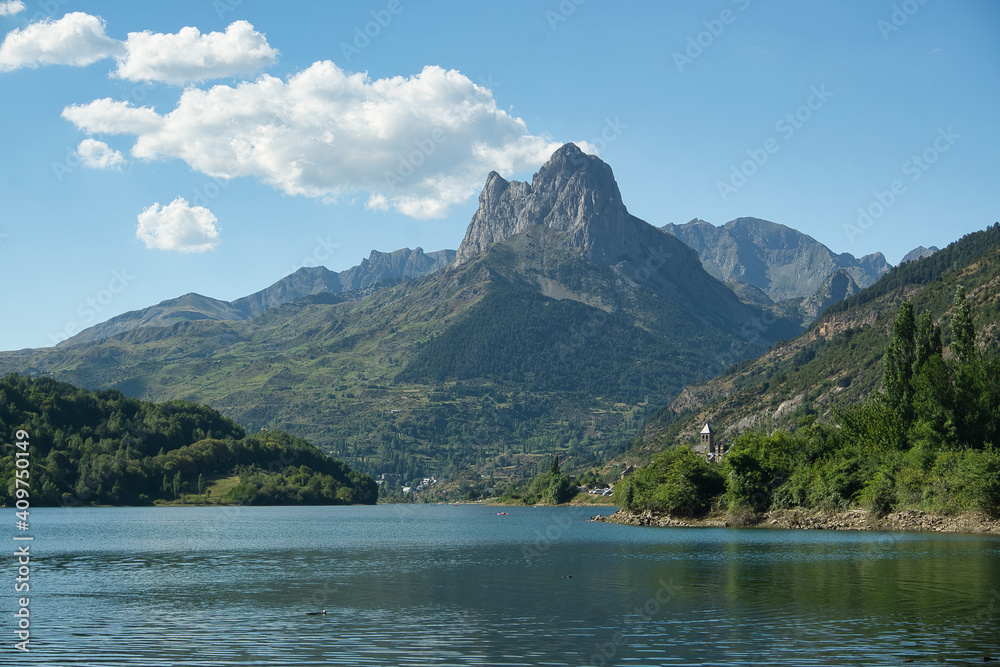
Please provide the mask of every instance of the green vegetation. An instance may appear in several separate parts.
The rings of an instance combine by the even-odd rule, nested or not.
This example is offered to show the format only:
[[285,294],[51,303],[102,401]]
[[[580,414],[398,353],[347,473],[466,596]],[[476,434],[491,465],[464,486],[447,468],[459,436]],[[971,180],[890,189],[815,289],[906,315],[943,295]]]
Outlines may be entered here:
[[718,465],[712,464],[689,448],[681,446],[662,452],[655,456],[652,464],[637,471],[616,484],[614,491],[615,502],[628,510],[637,511],[649,510],[682,516],[697,516],[705,513],[726,489],[724,477]]
[[841,413],[835,425],[823,425],[810,415],[801,419],[797,432],[745,433],[734,440],[722,466],[710,464],[684,446],[657,455],[652,463],[615,487],[616,502],[633,510],[649,509],[683,515],[699,515],[714,505],[738,514],[797,507],[837,510],[860,506],[878,515],[905,508],[944,513],[977,510],[1000,515],[1000,451],[993,446],[1000,441],[1000,357],[986,355],[977,345],[971,310],[963,287],[956,291],[952,309],[950,358],[945,359],[942,330],[926,310],[917,316],[910,301],[900,306],[883,359],[883,394]]
[[578,479],[562,472],[559,456],[553,456],[547,461],[543,461],[541,466],[543,470],[536,475],[530,481],[512,484],[497,493],[500,502],[507,504],[547,504],[556,505],[570,502],[578,495],[580,486],[604,486],[604,483],[595,471],[588,471]]
[[791,341],[780,342],[759,359],[741,362],[708,383],[686,390],[678,400],[652,416],[644,430],[642,447],[628,453],[631,460],[641,461],[665,445],[687,440],[707,421],[731,425],[745,419],[767,430],[782,429],[793,431],[811,418],[826,424],[836,424],[840,415],[878,396],[883,386],[884,356],[899,309],[908,300],[916,311],[941,327],[941,342],[946,348],[952,345],[953,298],[959,285],[965,289],[972,324],[981,332],[980,344],[989,349],[1000,348],[1000,292],[994,287],[1000,279],[1000,224],[993,224],[984,230],[969,234],[928,258],[900,265],[870,287],[827,309],[806,333]]
[[[239,426],[212,409],[179,400],[156,404],[127,398],[115,390],[92,392],[47,378],[34,379],[13,374],[0,379],[0,431],[4,439],[0,453],[0,504],[12,504],[15,487],[15,446],[9,439],[21,428],[30,435],[31,504],[37,506],[94,504],[143,505],[158,502],[199,502],[261,504],[319,504],[374,503],[378,494],[374,480],[327,456],[303,440],[276,430],[247,436]],[[239,479],[235,485],[216,483],[231,477]],[[226,489],[222,497],[212,490]]]

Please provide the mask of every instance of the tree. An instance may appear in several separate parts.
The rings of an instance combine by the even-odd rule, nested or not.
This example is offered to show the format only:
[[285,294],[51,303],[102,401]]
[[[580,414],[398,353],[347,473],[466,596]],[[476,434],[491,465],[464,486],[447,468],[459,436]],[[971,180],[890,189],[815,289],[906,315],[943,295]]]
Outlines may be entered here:
[[560,464],[558,455],[555,455],[552,460],[549,472],[553,473],[555,475],[560,475]]
[[181,494],[183,483],[181,473],[179,470],[173,478],[172,487],[172,491],[175,499],[179,498]]
[[552,479],[549,488],[549,500],[554,504],[560,504],[570,501],[576,494],[576,490],[571,480],[566,475],[558,475]]
[[206,490],[207,486],[203,473],[200,473],[198,478],[197,485],[197,489],[199,494],[204,494]]
[[952,334],[952,353],[958,364],[960,369],[969,367],[976,355],[975,334],[971,311],[965,292],[964,287],[960,285],[957,289],[953,303]]
[[883,376],[886,397],[890,406],[897,411],[901,419],[904,432],[909,428],[913,418],[913,387],[912,383],[916,343],[915,344],[916,329],[912,302],[905,301],[901,306],[894,323],[891,338],[884,357]]
[[932,358],[942,358],[943,348],[941,328],[935,323],[930,312],[925,310],[917,319],[915,342],[914,375],[919,372],[920,368]]

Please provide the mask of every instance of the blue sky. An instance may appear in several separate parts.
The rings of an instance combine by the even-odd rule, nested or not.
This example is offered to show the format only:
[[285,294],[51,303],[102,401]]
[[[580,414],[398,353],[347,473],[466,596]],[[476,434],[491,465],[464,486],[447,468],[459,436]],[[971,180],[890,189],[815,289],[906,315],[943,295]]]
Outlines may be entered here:
[[491,168],[510,178],[529,179],[556,145],[574,140],[612,164],[629,211],[655,225],[701,218],[718,225],[740,216],[755,216],[795,227],[842,253],[884,252],[891,264],[916,245],[941,246],[997,220],[1000,86],[1000,4],[989,0],[618,2],[595,0],[483,3],[400,0],[278,3],[250,0],[115,3],[78,0],[0,1],[0,200],[0,261],[6,269],[0,349],[46,346],[108,317],[190,292],[231,300],[265,287],[304,264],[340,270],[356,264],[372,250],[457,248],[476,206],[477,193]]

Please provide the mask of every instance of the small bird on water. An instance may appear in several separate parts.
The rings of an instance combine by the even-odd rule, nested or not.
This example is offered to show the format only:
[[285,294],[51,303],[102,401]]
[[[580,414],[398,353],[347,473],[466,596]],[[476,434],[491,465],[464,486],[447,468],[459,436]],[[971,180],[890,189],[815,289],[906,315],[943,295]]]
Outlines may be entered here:
[[326,615],[326,610],[321,610],[323,611],[307,612],[306,611],[306,615]]

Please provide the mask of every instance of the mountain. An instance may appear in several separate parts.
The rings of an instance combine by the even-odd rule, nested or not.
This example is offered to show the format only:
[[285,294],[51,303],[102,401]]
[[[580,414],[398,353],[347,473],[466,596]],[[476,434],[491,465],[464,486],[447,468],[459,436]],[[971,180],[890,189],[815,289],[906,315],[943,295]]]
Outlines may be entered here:
[[824,245],[807,235],[783,225],[755,218],[742,217],[718,227],[697,218],[683,225],[669,224],[661,228],[666,232],[676,236],[698,252],[701,262],[709,273],[720,280],[750,284],[764,291],[773,302],[811,297],[836,270],[844,269],[859,287],[871,285],[891,268],[881,253],[867,255],[859,259],[848,253],[836,254]]
[[[677,239],[627,213],[609,165],[569,144],[556,151],[528,185],[490,174],[454,262],[426,275],[338,293],[321,270],[298,271],[272,294],[212,311],[247,313],[247,318],[135,316],[137,325],[105,337],[39,350],[0,354],[0,370],[45,374],[89,388],[115,388],[127,395],[152,400],[185,399],[209,404],[250,431],[278,427],[312,442],[364,472],[401,474],[404,478],[465,474],[532,475],[539,459],[557,452],[567,466],[581,468],[624,450],[639,431],[651,406],[669,403],[687,384],[714,376],[732,364],[759,354],[777,339],[794,337],[802,327],[765,309],[742,303],[730,289],[704,271],[696,253]],[[371,264],[428,267],[388,256],[373,256]]]
[[959,284],[963,286],[974,309],[976,330],[982,331],[979,342],[984,349],[1000,351],[1000,222],[980,232],[970,234],[919,262],[903,262],[873,285],[829,307],[807,331],[794,340],[778,344],[757,359],[740,365],[704,384],[689,387],[648,422],[643,435],[644,448],[656,449],[677,442],[691,441],[708,420],[723,440],[749,429],[795,428],[801,417],[814,417],[828,421],[834,419],[838,410],[866,401],[880,391],[883,355],[897,311],[904,300],[910,300],[918,312],[929,310],[938,324],[946,325],[951,319],[952,299]]
[[[586,261],[609,265],[629,281],[649,288],[675,302],[711,325],[735,334],[760,315],[760,310],[742,303],[731,290],[704,270],[696,254],[683,243],[630,214],[624,204],[610,166],[595,156],[585,154],[574,144],[566,144],[556,151],[529,183],[505,180],[495,172],[490,173],[479,199],[479,204],[456,255],[456,265],[461,265],[494,243],[524,236],[519,252],[533,255],[539,270],[545,270],[547,252],[558,260],[560,250],[570,250],[574,256]],[[537,234],[545,233],[547,247],[531,240],[532,230]]]
[[923,246],[918,246],[918,247],[910,251],[900,260],[900,264],[921,259],[930,256],[939,251],[938,247],[934,246],[927,248]]
[[60,343],[61,348],[100,340],[139,328],[151,326],[168,327],[181,322],[201,320],[224,321],[244,320],[255,317],[270,309],[305,297],[322,294],[338,294],[345,291],[365,289],[389,280],[418,277],[440,269],[454,259],[455,251],[445,250],[426,253],[419,247],[413,250],[406,248],[389,253],[374,251],[359,265],[338,273],[322,267],[303,267],[261,291],[231,302],[219,300],[193,293],[167,300],[143,310],[128,312],[91,327]]

